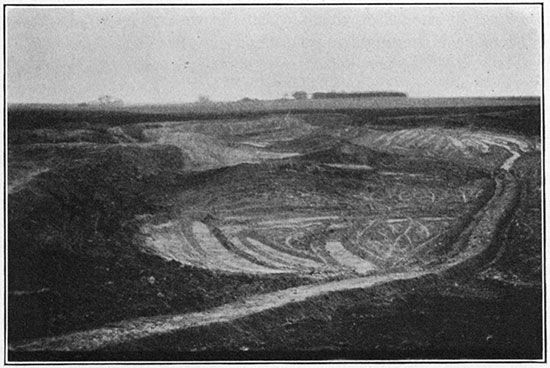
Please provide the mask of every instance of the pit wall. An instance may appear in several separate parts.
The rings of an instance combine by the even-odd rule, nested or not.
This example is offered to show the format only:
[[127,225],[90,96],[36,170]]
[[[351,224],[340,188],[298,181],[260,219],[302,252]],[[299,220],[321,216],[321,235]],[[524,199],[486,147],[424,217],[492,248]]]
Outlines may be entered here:
[[502,170],[495,175],[496,186],[494,195],[484,208],[482,216],[469,237],[465,250],[457,261],[455,265],[446,270],[441,274],[445,277],[449,277],[453,278],[473,275],[490,262],[498,253],[501,247],[499,240],[499,234],[503,229],[512,215],[518,203],[521,191],[520,185],[513,174]]
[[[432,253],[435,257],[448,259],[450,254],[456,254],[456,252],[466,249],[469,237],[470,228],[474,228],[481,218],[480,213],[490,201],[492,197],[496,195],[496,186],[494,181],[487,179],[487,182],[482,185],[482,192],[472,201],[466,205],[465,211],[446,232],[441,235],[441,246]],[[434,260],[431,264],[440,264],[443,262]]]

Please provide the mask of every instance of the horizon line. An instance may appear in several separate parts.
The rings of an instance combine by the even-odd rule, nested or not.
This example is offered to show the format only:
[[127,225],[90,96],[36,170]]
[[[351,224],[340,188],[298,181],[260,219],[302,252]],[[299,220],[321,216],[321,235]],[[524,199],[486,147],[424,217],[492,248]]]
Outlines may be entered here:
[[[304,99],[285,98],[265,99],[260,99],[249,97],[252,100],[245,103],[250,103],[284,101],[313,101],[334,100],[341,99],[345,100],[360,99],[447,99],[541,99],[543,95],[507,95],[493,96],[474,95],[470,96],[391,96],[369,97],[347,98],[337,98],[315,99],[310,98]],[[189,101],[146,102],[123,102],[121,106],[105,104],[93,104],[94,100],[81,102],[12,102],[6,101],[6,106],[15,105],[40,105],[59,106],[63,105],[89,107],[118,107],[118,108],[134,106],[169,105],[186,105],[209,104],[222,104],[243,103],[241,100],[210,100],[209,102]],[[243,97],[243,99],[248,97]]]

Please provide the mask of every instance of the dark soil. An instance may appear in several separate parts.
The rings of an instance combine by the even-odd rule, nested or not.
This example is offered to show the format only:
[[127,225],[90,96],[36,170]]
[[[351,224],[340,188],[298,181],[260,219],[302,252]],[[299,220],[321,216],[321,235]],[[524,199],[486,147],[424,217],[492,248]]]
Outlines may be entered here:
[[[10,269],[10,282],[18,283],[20,274],[32,277],[26,284],[34,290],[47,289],[47,291],[25,295],[8,295],[8,339],[13,342],[21,339],[54,335],[103,326],[108,323],[136,317],[198,311],[235,301],[247,296],[300,285],[309,282],[295,277],[258,277],[251,275],[237,275],[212,272],[207,270],[181,266],[175,262],[167,262],[157,257],[139,253],[115,254],[110,257],[94,257],[43,251],[39,259],[18,263]],[[21,290],[10,287],[9,291]]]
[[542,267],[542,235],[543,231],[542,222],[541,189],[541,157],[537,154],[524,154],[515,164],[513,169],[521,185],[521,195],[520,202],[503,236],[503,251],[496,262],[479,277],[492,279],[511,284],[526,284],[540,289],[543,280]]
[[127,356],[155,360],[155,355],[146,353],[151,352],[178,360],[217,359],[225,352],[234,352],[228,356],[240,359],[308,360],[315,359],[361,359],[365,360],[386,359],[542,359],[542,335],[541,290],[529,288],[516,288],[488,282],[469,281],[461,285],[435,278],[428,283],[398,282],[364,291],[360,290],[329,295],[306,302],[255,315],[232,323],[191,329],[176,333],[135,341],[98,352],[95,356]]

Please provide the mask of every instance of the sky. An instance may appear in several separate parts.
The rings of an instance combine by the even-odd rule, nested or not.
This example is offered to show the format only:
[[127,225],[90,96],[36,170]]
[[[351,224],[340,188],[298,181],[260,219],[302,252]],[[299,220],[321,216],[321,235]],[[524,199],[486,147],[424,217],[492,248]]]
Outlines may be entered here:
[[541,18],[539,5],[439,6],[218,6],[150,7],[7,7],[7,83],[9,103],[74,103],[90,101],[107,94],[123,99],[127,103],[175,103],[196,101],[200,95],[216,101],[231,101],[243,98],[276,99],[299,90],[310,92],[391,90],[404,92],[414,97],[511,96],[541,94]]

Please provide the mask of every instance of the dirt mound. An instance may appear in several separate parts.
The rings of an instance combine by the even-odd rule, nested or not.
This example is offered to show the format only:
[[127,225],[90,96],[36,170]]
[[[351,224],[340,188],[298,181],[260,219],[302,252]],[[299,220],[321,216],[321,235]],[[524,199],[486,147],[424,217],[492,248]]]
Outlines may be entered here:
[[470,140],[466,141],[455,133],[440,129],[407,129],[384,133],[379,135],[371,134],[357,139],[355,143],[368,146],[376,149],[394,151],[398,152],[415,151],[422,155],[431,156],[441,156],[450,157],[457,156],[465,158],[471,158],[475,153],[480,154],[488,153],[489,149],[487,146],[476,140]]
[[9,228],[10,244],[18,244],[17,252],[29,246],[31,253],[38,248],[52,248],[76,251],[100,247],[102,245],[112,245],[113,236],[124,232],[126,222],[136,214],[157,207],[162,200],[162,196],[175,183],[179,174],[185,167],[185,158],[177,148],[168,146],[115,146],[92,154],[82,163],[74,166],[64,165],[38,175],[21,190],[9,196]]
[[269,147],[272,149],[280,151],[290,151],[304,153],[309,153],[326,150],[339,145],[343,142],[336,137],[321,132],[317,132],[309,135],[287,140],[272,142]]
[[159,145],[142,146],[136,145],[117,145],[109,148],[102,152],[96,153],[92,159],[89,165],[100,171],[96,173],[107,180],[110,177],[140,178],[151,175],[155,175],[167,171],[174,171],[183,170],[186,166],[186,157],[174,147]]
[[322,114],[314,113],[309,114],[299,115],[299,117],[304,119],[305,122],[314,126],[318,126],[327,129],[340,129],[344,126],[348,126],[353,124],[352,118],[348,115],[339,113],[326,113]]
[[118,127],[113,127],[108,129],[107,131],[113,138],[117,143],[133,143],[138,141],[139,140],[133,137],[129,134],[121,127],[117,126]]
[[197,133],[190,133],[176,132],[168,128],[161,128],[157,129],[148,129],[143,132],[144,137],[148,140],[156,143],[175,146],[182,151],[185,155],[189,157],[192,169],[201,170],[230,166],[242,163],[256,163],[264,160],[288,157],[296,155],[291,153],[279,153],[266,151],[252,147],[234,148],[229,146],[219,139],[209,136]]
[[76,165],[80,163],[93,152],[104,150],[108,145],[85,142],[75,142],[71,143],[57,143],[55,144],[45,143],[14,145],[8,146],[8,179],[9,195],[22,189],[32,178],[41,173],[58,167],[61,165]]
[[360,146],[348,143],[343,143],[343,144],[333,147],[327,150],[320,151],[309,154],[302,157],[303,160],[320,162],[325,163],[346,164],[367,165],[372,166],[389,165],[395,161],[395,157],[388,153],[378,152],[365,147]]
[[169,129],[173,132],[192,133],[196,133],[219,137],[238,136],[255,136],[267,139],[295,138],[312,132],[315,128],[309,124],[306,123],[300,118],[288,115],[277,115],[249,120],[213,120],[203,121],[175,122],[165,122],[160,124],[164,128]]
[[97,128],[92,129],[23,129],[10,131],[8,139],[10,144],[50,143],[75,142],[111,143],[117,143],[120,141],[105,129]]
[[529,152],[536,149],[535,143],[527,139],[517,136],[491,133],[461,129],[417,128],[419,129],[406,129],[388,132],[371,132],[361,137],[354,139],[353,143],[381,151],[443,159],[451,161],[473,163],[481,167],[493,169],[502,164],[506,159],[510,158],[512,163],[519,154],[515,151]]

